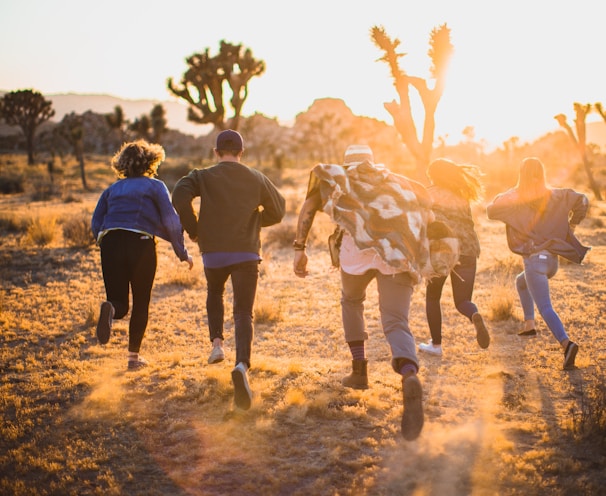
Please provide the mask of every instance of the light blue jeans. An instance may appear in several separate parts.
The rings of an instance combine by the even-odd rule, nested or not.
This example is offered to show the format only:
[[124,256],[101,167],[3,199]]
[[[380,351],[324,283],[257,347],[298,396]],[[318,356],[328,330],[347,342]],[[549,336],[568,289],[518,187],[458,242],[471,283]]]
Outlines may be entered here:
[[369,337],[365,327],[364,310],[364,302],[366,298],[366,289],[372,280],[376,279],[382,328],[391,350],[392,358],[392,367],[399,373],[399,359],[414,363],[418,370],[419,365],[416,353],[415,340],[409,328],[409,316],[410,304],[414,286],[411,276],[407,273],[400,273],[393,275],[385,275],[376,270],[370,270],[361,275],[352,275],[341,270],[342,290],[341,304],[343,324],[346,342],[365,341]]
[[516,285],[523,311],[525,320],[534,319],[534,307],[535,303],[540,314],[557,341],[561,342],[569,338],[558,315],[553,309],[550,297],[549,284],[548,280],[557,273],[559,266],[558,257],[545,250],[524,258],[524,271],[516,277]]

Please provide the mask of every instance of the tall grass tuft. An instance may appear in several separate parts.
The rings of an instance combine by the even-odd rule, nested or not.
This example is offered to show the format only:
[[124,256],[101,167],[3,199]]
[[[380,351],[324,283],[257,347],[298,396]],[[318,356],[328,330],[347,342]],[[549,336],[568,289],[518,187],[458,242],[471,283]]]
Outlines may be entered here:
[[63,235],[64,239],[70,246],[79,247],[87,247],[93,245],[95,242],[91,229],[90,220],[90,216],[83,214],[79,215],[73,216],[63,221]]
[[254,319],[255,323],[266,324],[276,323],[282,319],[282,309],[280,303],[273,299],[257,295],[254,310]]
[[0,214],[0,230],[3,231],[15,233],[23,233],[27,232],[28,227],[29,223],[23,216],[20,216],[14,213],[4,212]]
[[517,257],[508,256],[507,258],[498,260],[490,270],[493,276],[493,286],[491,292],[491,298],[488,304],[491,320],[498,321],[503,321],[512,318],[514,313],[514,306],[517,296],[514,286],[515,275],[522,271],[522,266]]
[[26,241],[31,243],[39,247],[46,246],[52,242],[56,238],[57,232],[57,219],[53,216],[41,216],[32,218],[28,227],[26,237]]
[[572,408],[572,420],[574,433],[582,439],[601,442],[602,446],[606,446],[606,381],[602,372],[598,369],[594,374],[587,377],[582,389],[582,397],[579,405]]

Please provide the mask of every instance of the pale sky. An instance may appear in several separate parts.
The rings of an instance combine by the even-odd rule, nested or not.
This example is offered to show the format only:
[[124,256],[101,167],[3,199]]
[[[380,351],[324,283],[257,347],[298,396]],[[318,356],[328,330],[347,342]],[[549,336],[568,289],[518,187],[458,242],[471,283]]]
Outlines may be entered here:
[[108,94],[129,99],[175,100],[165,87],[168,76],[178,81],[187,68],[184,58],[210,47],[211,56],[217,54],[220,40],[242,44],[266,63],[266,73],[251,80],[243,114],[250,115],[257,111],[286,123],[305,110],[319,97],[341,98],[355,114],[371,116],[392,124],[391,116],[383,109],[383,103],[397,98],[386,63],[376,61],[382,54],[369,38],[372,26],[383,26],[390,36],[401,39],[400,51],[408,53],[400,65],[411,75],[429,78],[428,38],[432,29],[447,22],[455,49],[444,94],[438,107],[436,136],[448,136],[450,141],[458,142],[465,126],[474,126],[476,137],[496,147],[514,135],[527,142],[558,128],[554,115],[564,112],[572,123],[574,102],[606,104],[606,66],[604,62],[604,0],[414,0],[313,0],[299,1],[269,0],[174,0],[170,3],[153,0],[0,0],[0,90],[9,91],[31,88],[46,94],[75,92]]

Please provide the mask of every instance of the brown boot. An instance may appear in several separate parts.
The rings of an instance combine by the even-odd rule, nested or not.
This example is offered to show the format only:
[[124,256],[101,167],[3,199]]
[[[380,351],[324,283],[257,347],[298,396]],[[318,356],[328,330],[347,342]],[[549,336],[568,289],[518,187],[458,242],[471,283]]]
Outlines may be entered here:
[[342,379],[343,386],[355,389],[368,389],[368,384],[367,367],[368,359],[362,360],[352,360],[352,373]]

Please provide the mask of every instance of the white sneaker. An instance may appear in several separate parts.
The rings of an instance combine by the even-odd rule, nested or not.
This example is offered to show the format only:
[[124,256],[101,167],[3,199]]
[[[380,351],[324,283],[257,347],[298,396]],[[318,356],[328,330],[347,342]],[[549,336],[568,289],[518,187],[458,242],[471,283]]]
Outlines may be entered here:
[[208,359],[208,364],[213,364],[218,363],[224,360],[225,358],[225,354],[223,348],[220,346],[215,346],[212,350],[210,355]]
[[421,351],[437,356],[442,356],[442,350],[441,345],[434,345],[431,340],[427,343],[420,343],[418,347],[420,351]]

